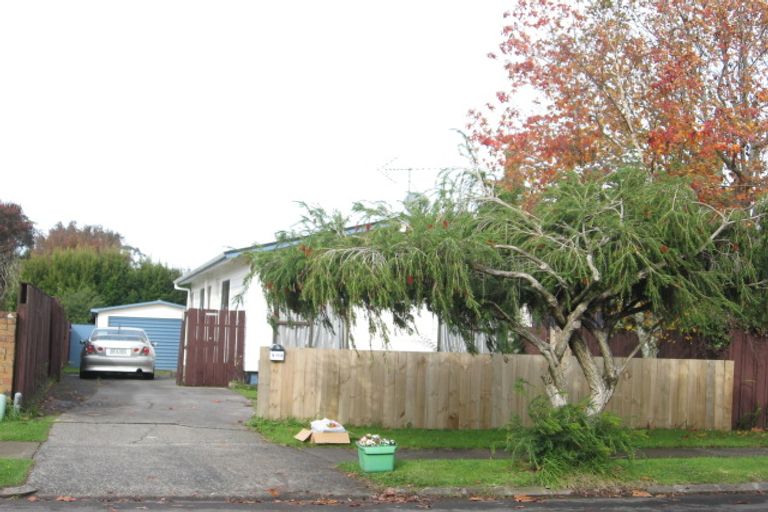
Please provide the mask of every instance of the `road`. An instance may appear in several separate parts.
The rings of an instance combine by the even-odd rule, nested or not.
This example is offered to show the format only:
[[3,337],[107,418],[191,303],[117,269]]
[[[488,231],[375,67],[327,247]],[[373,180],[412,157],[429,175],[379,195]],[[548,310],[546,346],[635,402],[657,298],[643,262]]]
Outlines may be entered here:
[[327,500],[317,501],[253,501],[242,503],[229,503],[225,501],[167,501],[163,502],[147,501],[86,501],[68,502],[46,501],[29,502],[25,500],[0,502],[0,510],[27,512],[123,512],[131,511],[166,512],[185,510],[199,512],[294,511],[298,509],[309,512],[328,512],[358,510],[362,512],[392,512],[432,510],[450,512],[471,512],[475,511],[490,512],[517,510],[536,512],[649,512],[653,511],[678,512],[704,511],[755,512],[768,510],[768,497],[754,494],[687,496],[668,498],[579,499],[551,500],[533,503],[521,503],[513,501],[491,501],[481,502],[462,500],[419,501],[407,503],[343,501],[336,503]]
[[53,498],[61,496],[104,498],[118,497],[167,498],[220,498],[243,497],[265,499],[277,496],[296,498],[327,495],[361,497],[371,494],[363,485],[345,476],[307,450],[300,450],[272,445],[243,425],[254,412],[246,399],[226,389],[179,387],[169,378],[147,381],[134,378],[107,377],[97,381],[95,391],[80,404],[61,415],[53,426],[49,439],[38,451],[29,484],[38,489],[38,496]]

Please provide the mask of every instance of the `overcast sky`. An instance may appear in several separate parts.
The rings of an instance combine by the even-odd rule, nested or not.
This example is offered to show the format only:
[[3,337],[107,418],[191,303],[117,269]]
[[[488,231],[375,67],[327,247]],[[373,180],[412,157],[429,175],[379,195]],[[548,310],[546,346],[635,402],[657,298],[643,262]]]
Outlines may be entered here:
[[412,172],[412,191],[432,188],[439,167],[467,165],[457,150],[461,139],[453,130],[465,127],[468,109],[482,106],[504,85],[504,69],[485,55],[498,47],[506,2],[496,0],[274,1],[39,1],[0,2],[0,200],[18,203],[43,232],[59,221],[101,225],[118,233],[153,259],[183,269],[195,268],[228,248],[271,241],[275,231],[290,228],[301,215],[297,200],[345,210],[355,200],[400,201],[408,190],[408,171],[381,172],[380,168],[430,168]]

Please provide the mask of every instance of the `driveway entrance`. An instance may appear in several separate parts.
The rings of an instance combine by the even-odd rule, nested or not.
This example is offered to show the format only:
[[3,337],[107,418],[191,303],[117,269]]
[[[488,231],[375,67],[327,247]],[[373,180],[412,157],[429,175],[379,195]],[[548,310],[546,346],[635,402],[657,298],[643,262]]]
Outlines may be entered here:
[[[77,406],[62,414],[52,428],[49,439],[38,451],[29,484],[37,488],[40,496],[161,498],[166,497],[248,497],[259,498],[323,496],[365,496],[370,494],[362,485],[349,479],[309,451],[271,445],[243,425],[254,412],[248,401],[239,395],[226,389],[179,387],[171,378],[159,378],[154,381],[108,377],[88,384],[97,387],[94,393]],[[62,379],[77,379],[71,375]]]

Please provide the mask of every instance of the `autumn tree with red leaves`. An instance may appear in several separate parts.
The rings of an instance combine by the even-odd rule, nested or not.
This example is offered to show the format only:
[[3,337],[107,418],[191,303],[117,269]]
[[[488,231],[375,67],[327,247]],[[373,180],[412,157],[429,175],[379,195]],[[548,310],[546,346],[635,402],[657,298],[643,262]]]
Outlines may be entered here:
[[17,263],[20,256],[32,246],[34,241],[34,225],[27,217],[20,206],[14,203],[5,203],[0,200],[0,303],[17,275],[18,269]]
[[[491,163],[502,167],[509,186],[540,189],[568,170],[594,169],[612,171],[628,160],[641,161],[653,173],[663,172],[690,177],[701,198],[712,203],[750,203],[764,191],[768,137],[768,2],[761,0],[517,0],[506,16],[500,55],[489,55],[502,60],[509,75],[509,90],[498,93],[497,100],[481,111],[472,112],[474,140],[489,150]],[[536,98],[534,108],[520,103],[532,95]]]

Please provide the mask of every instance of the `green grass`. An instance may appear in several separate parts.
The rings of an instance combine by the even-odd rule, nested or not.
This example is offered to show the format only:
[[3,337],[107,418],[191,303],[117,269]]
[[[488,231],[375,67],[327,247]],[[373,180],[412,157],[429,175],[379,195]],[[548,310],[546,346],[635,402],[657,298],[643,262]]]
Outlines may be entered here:
[[63,376],[64,375],[79,375],[79,368],[67,365],[63,367],[61,371]]
[[[721,483],[743,483],[768,480],[768,457],[745,457],[731,458],[704,457],[685,459],[640,459],[633,461],[618,461],[607,476],[576,474],[570,475],[556,487],[560,489],[577,488],[604,488],[609,487],[642,488],[652,484],[663,485]],[[395,470],[391,472],[373,473],[362,473],[356,463],[344,463],[339,467],[344,471],[355,474],[377,485],[385,487],[405,487],[413,489],[428,487],[472,487],[486,489],[497,486],[524,487],[540,485],[534,473],[509,460],[494,459],[490,460],[396,460]]]
[[25,482],[32,465],[32,460],[26,459],[0,459],[0,488],[18,486]]
[[[374,426],[364,426],[344,425],[350,432],[350,436],[353,441],[368,432],[380,434],[384,437],[395,439],[401,448],[422,449],[442,448],[447,449],[494,449],[500,451],[504,449],[506,437],[506,429],[494,429],[465,431],[457,430],[393,429]],[[693,448],[768,447],[768,432],[736,431],[732,432],[659,429],[655,430],[638,430],[638,448]],[[271,420],[255,417],[249,421],[249,426],[263,435],[272,442],[283,445],[298,446],[304,444],[292,438],[301,428],[308,428],[308,423],[295,420]],[[232,388],[250,398],[244,391]]]
[[768,432],[750,431],[740,431],[724,432],[720,431],[669,429],[642,430],[647,435],[639,440],[639,448],[710,448],[719,447],[723,448],[746,447],[768,447]]
[[53,422],[54,418],[50,417],[13,419],[6,417],[4,421],[0,423],[0,441],[31,441],[42,442],[47,440],[49,430]]
[[257,398],[258,392],[258,386],[246,384],[238,382],[231,382],[230,385],[230,389],[239,393],[246,398],[251,400],[255,402]]
[[[401,429],[393,429],[376,426],[363,426],[345,425],[353,442],[367,433],[375,433],[387,438],[395,439],[400,448],[411,449],[415,448],[428,449],[434,448],[455,449],[495,448],[503,449],[506,436],[506,431],[497,429],[465,431],[455,430],[436,430],[405,428]],[[293,436],[303,428],[309,428],[309,422],[304,422],[292,419],[288,420],[270,420],[258,417],[254,417],[248,422],[248,426],[259,432],[270,441],[274,443],[291,446],[300,446],[308,444],[294,440]]]
[[346,472],[356,474],[378,485],[386,487],[404,487],[413,488],[436,487],[478,487],[507,486],[524,487],[537,485],[535,474],[529,471],[521,470],[514,461],[495,459],[467,460],[458,459],[452,460],[401,460],[396,458],[395,470],[391,472],[363,473],[356,462],[342,463],[339,468]]

